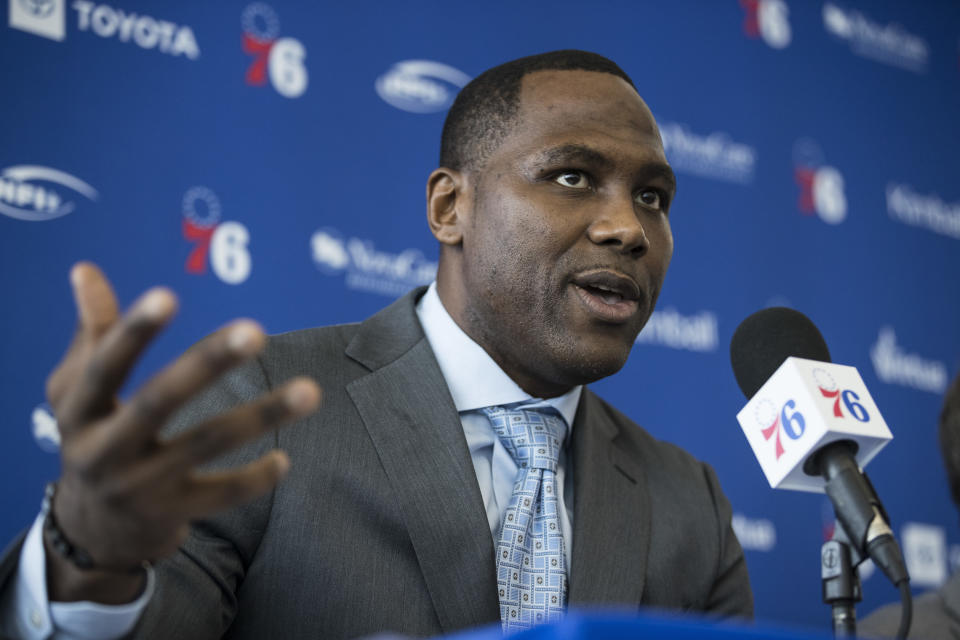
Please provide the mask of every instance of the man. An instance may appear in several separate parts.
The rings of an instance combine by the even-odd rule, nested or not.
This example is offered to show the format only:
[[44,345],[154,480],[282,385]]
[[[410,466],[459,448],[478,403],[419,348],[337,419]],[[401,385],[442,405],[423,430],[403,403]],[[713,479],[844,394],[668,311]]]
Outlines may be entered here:
[[[444,124],[440,164],[427,183],[428,225],[442,246],[436,284],[414,292],[362,323],[275,336],[258,357],[236,369],[180,412],[169,440],[155,436],[174,410],[222,372],[263,349],[263,335],[249,322],[240,322],[200,342],[121,407],[112,397],[148,340],[173,314],[172,294],[154,289],[121,318],[105,280],[92,265],[80,265],[71,273],[82,322],[78,338],[47,386],[63,436],[63,469],[44,533],[50,599],[60,601],[92,600],[121,607],[56,616],[68,626],[90,624],[95,616],[119,636],[141,615],[135,635],[176,638],[352,637],[388,629],[425,636],[500,620],[521,625],[552,618],[565,605],[651,606],[751,616],[752,600],[743,555],[730,527],[730,509],[711,470],[675,447],[660,443],[582,386],[620,370],[656,302],[673,250],[668,214],[675,187],[654,119],[625,73],[610,60],[585,52],[561,51],[513,61],[482,74],[461,91]],[[32,607],[50,630],[41,587],[26,586],[37,565],[25,559],[16,580],[8,579],[2,597],[27,629]],[[553,461],[529,465],[499,428],[537,423],[556,435]],[[195,467],[227,452],[212,475],[197,476]],[[263,435],[274,422],[299,417],[292,427]],[[22,549],[40,545],[37,524]],[[140,569],[141,562],[160,558],[154,572]],[[311,415],[320,395],[313,381],[323,389],[323,410]],[[95,570],[76,567],[89,557]],[[544,607],[531,611],[530,595]]]
[[[923,594],[914,600],[912,621],[909,638],[940,639],[960,639],[960,573],[955,573],[940,589]],[[947,392],[939,422],[939,441],[952,497],[956,506],[960,507],[960,376],[956,376]],[[901,611],[900,603],[893,603],[878,609],[865,618],[858,627],[858,632],[866,637],[895,637],[899,627]]]

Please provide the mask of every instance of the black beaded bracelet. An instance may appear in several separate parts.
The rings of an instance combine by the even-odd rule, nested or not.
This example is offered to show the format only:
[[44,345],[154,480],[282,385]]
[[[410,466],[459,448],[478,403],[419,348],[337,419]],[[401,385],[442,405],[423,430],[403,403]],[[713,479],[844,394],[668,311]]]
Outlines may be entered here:
[[53,548],[63,557],[82,570],[90,570],[96,567],[90,554],[70,542],[59,527],[52,510],[52,503],[56,490],[56,482],[51,482],[46,485],[41,511],[44,521],[43,527]]

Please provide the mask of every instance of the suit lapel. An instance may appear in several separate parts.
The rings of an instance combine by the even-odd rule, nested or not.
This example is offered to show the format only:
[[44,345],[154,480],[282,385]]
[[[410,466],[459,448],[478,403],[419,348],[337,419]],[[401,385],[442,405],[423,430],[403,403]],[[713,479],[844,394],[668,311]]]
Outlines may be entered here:
[[650,503],[645,476],[637,461],[622,448],[618,441],[620,427],[610,412],[593,393],[584,389],[573,430],[574,526],[569,595],[570,606],[595,603],[639,605],[643,591],[650,538]]
[[459,418],[442,375],[415,316],[414,303],[419,292],[415,292],[363,323],[346,351],[348,355],[373,371],[349,384],[346,389],[359,412],[387,474],[395,488],[407,528],[442,628],[445,632],[500,620],[496,583],[494,549],[476,477]]

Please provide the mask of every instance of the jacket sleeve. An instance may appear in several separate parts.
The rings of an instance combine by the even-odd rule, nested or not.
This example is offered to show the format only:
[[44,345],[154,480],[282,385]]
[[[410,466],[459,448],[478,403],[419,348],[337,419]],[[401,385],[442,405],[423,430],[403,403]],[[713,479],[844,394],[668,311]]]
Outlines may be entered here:
[[[227,631],[237,612],[237,594],[248,566],[255,555],[268,521],[273,498],[272,492],[249,503],[192,523],[189,537],[175,554],[156,562],[156,590],[130,638],[171,637],[185,640],[219,638]],[[191,428],[214,416],[256,399],[272,387],[258,358],[227,374],[176,415],[164,432],[165,437]],[[257,440],[232,451],[202,468],[200,473],[214,473],[238,468],[255,460],[277,446],[277,433],[271,432]]]

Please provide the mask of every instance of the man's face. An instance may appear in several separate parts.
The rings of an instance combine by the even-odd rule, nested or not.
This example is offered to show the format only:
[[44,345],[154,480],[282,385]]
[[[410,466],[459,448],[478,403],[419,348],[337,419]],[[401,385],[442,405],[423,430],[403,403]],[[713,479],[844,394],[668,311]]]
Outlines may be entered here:
[[637,94],[624,80],[610,74],[584,71],[542,71],[524,77],[517,122],[483,168],[469,176],[473,198],[470,217],[464,224],[458,279],[464,295],[450,310],[455,319],[523,389],[535,396],[550,397],[616,372],[625,362],[636,337],[653,310],[672,255],[673,241],[667,211],[676,188],[652,114]]

